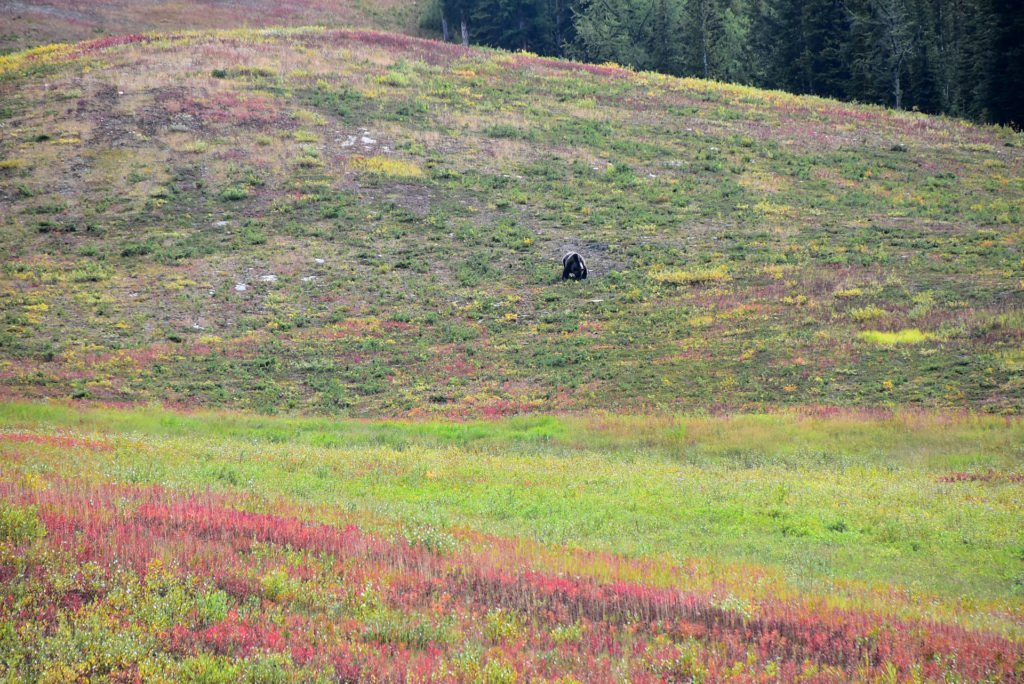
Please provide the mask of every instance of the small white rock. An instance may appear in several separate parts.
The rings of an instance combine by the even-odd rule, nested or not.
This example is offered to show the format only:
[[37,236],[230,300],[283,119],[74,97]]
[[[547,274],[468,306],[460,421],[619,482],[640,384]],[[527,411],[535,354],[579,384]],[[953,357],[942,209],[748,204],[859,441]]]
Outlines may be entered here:
[[235,290],[239,292],[243,292],[247,290],[247,285],[244,283],[238,282],[235,286]]

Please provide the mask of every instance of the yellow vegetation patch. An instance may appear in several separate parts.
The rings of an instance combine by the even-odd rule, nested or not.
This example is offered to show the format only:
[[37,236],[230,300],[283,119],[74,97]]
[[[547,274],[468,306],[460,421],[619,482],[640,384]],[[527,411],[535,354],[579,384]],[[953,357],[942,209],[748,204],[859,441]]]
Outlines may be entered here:
[[849,310],[849,314],[855,321],[860,322],[873,319],[885,317],[888,313],[884,310],[874,305],[870,305],[865,307],[853,309]]
[[187,287],[195,286],[197,283],[193,280],[185,278],[180,278],[166,284],[166,288],[170,290],[181,290]]
[[774,174],[759,172],[746,172],[736,181],[742,186],[749,189],[764,192],[775,193],[787,185],[783,180]]
[[703,315],[688,319],[687,324],[694,327],[705,327],[712,324],[714,321],[714,317],[710,315]]
[[2,56],[0,56],[0,73],[9,73],[27,67],[25,66],[57,62],[66,57],[71,51],[73,46],[66,44],[53,44]]
[[935,338],[935,335],[923,332],[916,328],[910,328],[893,332],[879,331],[862,331],[856,336],[861,340],[881,346],[894,346],[906,344],[918,344]]
[[317,112],[313,112],[304,109],[300,109],[293,114],[294,119],[309,125],[326,125],[327,121],[325,117]]
[[775,216],[788,216],[795,215],[795,211],[792,206],[784,205],[778,205],[770,202],[762,201],[754,205],[753,208],[756,212],[766,215]]
[[349,167],[362,172],[394,178],[409,177],[420,177],[424,175],[422,169],[410,162],[379,156],[368,157],[356,156],[348,160]]
[[686,270],[680,269],[670,269],[662,267],[655,267],[647,274],[656,281],[682,285],[691,285],[707,283],[724,283],[732,280],[724,264],[713,268],[698,268]]

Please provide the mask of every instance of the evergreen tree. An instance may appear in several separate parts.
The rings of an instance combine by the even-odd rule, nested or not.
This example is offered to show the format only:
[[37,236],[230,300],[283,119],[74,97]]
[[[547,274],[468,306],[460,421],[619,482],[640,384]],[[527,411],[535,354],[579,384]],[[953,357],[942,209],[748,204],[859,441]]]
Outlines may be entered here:
[[859,0],[851,3],[851,18],[853,57],[853,72],[854,92],[866,94],[869,101],[887,102],[897,109],[902,109],[908,62],[913,51],[917,34],[908,10],[906,0]]
[[1024,89],[1022,81],[1024,70],[1024,12],[1018,0],[991,0],[990,8],[993,20],[992,41],[992,55],[991,74],[985,98],[991,120],[1013,126],[1019,130],[1024,128]]
[[809,0],[806,15],[809,54],[806,59],[809,63],[807,68],[811,75],[812,80],[810,93],[830,97],[844,97],[846,93],[846,85],[849,78],[846,49],[849,32],[849,23],[846,11],[840,0]]
[[476,0],[440,0],[441,14],[445,34],[449,34],[449,27],[458,27],[461,40],[464,45],[469,45],[469,18],[475,9],[477,4]]
[[551,25],[557,56],[565,56],[570,46],[574,43],[576,35],[575,22],[575,8],[578,0],[547,0],[550,4]]
[[554,37],[552,16],[550,16],[551,4],[548,0],[479,0],[471,15],[474,42],[491,46],[514,50],[528,50],[543,54],[555,54],[557,47]]
[[934,12],[932,16],[932,28],[927,37],[928,49],[931,53],[932,71],[934,75],[938,98],[938,111],[953,113],[962,115],[966,110],[964,98],[962,75],[962,54],[967,23],[971,18],[965,14],[963,0],[937,0],[934,4]]
[[664,73],[677,75],[681,73],[680,36],[683,4],[677,0],[658,0],[652,18],[650,36],[650,62],[646,68]]
[[[642,69],[653,69],[658,61],[667,66],[672,60],[666,50],[666,35],[671,28],[663,24],[658,31],[658,22],[665,19],[667,3],[676,4],[677,0],[581,0],[577,9],[575,22],[576,36],[574,56],[592,62],[614,62]],[[657,39],[660,32],[663,39]]]
[[973,15],[963,26],[963,44],[959,54],[960,81],[965,103],[965,114],[978,120],[991,121],[989,95],[991,91],[991,81],[995,59],[994,51],[995,19],[990,9],[990,0],[972,0],[967,3],[969,14]]
[[452,33],[457,31],[464,44],[473,43],[513,50],[527,50],[545,55],[563,55],[565,44],[572,41],[575,35],[572,7],[574,0],[437,0],[436,11],[428,10],[427,15],[436,15],[445,41],[450,40]]
[[737,82],[748,82],[751,71],[751,56],[753,51],[748,43],[751,17],[750,4],[744,0],[688,0],[685,7],[684,26],[684,70],[686,74],[719,80]]
[[909,0],[912,15],[915,19],[915,30],[917,34],[912,53],[908,62],[908,70],[909,76],[905,93],[905,105],[930,113],[937,113],[947,111],[947,101],[944,92],[948,88],[946,59],[940,48],[941,17],[945,0]]
[[845,96],[850,75],[847,60],[849,36],[849,24],[847,12],[841,0],[766,0],[757,8],[754,50],[760,59],[761,67],[758,83],[795,92],[834,97]]

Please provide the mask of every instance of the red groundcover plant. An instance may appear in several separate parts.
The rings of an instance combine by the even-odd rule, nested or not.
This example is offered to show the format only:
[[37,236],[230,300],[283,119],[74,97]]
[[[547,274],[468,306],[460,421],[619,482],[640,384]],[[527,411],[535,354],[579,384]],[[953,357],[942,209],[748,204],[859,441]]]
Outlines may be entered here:
[[[681,586],[669,587],[558,574],[533,568],[520,559],[518,540],[490,538],[486,555],[463,548],[440,549],[365,533],[355,525],[334,526],[307,521],[283,502],[270,505],[208,493],[183,494],[156,487],[102,486],[53,478],[44,482],[2,482],[4,547],[0,575],[5,591],[0,605],[6,674],[30,677],[59,671],[77,678],[106,677],[131,681],[156,671],[184,676],[193,667],[269,667],[303,677],[390,681],[538,680],[566,677],[590,681],[738,680],[743,681],[839,681],[874,678],[1018,681],[1024,672],[1024,647],[997,634],[936,622],[907,620],[876,613],[828,608],[767,597],[755,607],[727,607],[713,596]],[[117,633],[133,634],[136,646],[128,656],[118,650]],[[74,656],[60,646],[78,644]]]

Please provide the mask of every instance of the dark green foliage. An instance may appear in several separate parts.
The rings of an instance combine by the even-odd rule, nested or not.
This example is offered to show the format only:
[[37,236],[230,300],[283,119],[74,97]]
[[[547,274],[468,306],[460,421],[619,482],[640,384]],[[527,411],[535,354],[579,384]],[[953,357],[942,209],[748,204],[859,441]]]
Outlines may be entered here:
[[848,31],[849,21],[844,4],[838,0],[771,0],[757,6],[760,12],[753,18],[757,28],[752,35],[758,53],[765,57],[759,79],[765,85],[794,92],[841,98],[846,96],[850,76],[843,37]]
[[509,49],[519,49],[548,54],[556,54],[559,47],[555,42],[551,28],[552,18],[550,10],[552,4],[546,0],[490,0],[476,3],[475,11],[470,15],[473,29],[472,36],[475,41],[487,45]]
[[436,10],[428,10],[427,14],[443,23],[443,27],[433,26],[429,28],[445,28],[445,38],[461,39],[461,32],[464,25],[467,38],[474,43],[514,50],[523,50],[548,55],[562,55],[565,46],[572,41],[574,35],[573,8],[577,3],[572,0],[436,0]]
[[323,81],[319,81],[315,87],[298,90],[295,94],[299,101],[323,110],[328,113],[342,117],[346,117],[350,115],[355,107],[363,100],[362,96],[345,86],[334,86]]
[[1024,69],[1024,12],[1018,0],[990,0],[992,13],[994,17],[992,51],[994,58],[986,101],[991,110],[989,116],[991,120],[1011,124],[1018,129],[1024,128],[1024,90],[1021,86],[1021,73]]
[[470,42],[600,63],[611,61],[640,69],[783,89],[792,92],[883,104],[897,108],[943,113],[1020,126],[1024,102],[1022,82],[1024,14],[1015,0],[587,0],[543,2],[536,0],[438,0],[430,16],[443,19],[456,35],[464,21]]
[[126,243],[121,250],[121,256],[124,257],[129,258],[147,255],[153,252],[153,246],[148,243]]

